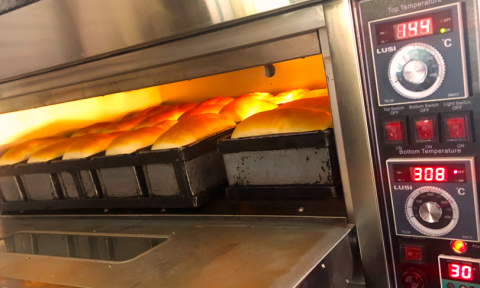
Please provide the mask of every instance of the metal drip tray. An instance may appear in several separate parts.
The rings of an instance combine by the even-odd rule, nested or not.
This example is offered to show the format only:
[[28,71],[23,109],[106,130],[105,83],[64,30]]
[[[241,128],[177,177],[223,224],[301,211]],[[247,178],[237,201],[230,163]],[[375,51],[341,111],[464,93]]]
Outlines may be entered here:
[[166,237],[157,237],[126,236],[122,236],[87,234],[72,234],[50,233],[30,233],[22,232],[6,237],[0,241],[0,252],[63,257],[93,260],[99,260],[121,262],[130,260],[139,257],[169,239]]

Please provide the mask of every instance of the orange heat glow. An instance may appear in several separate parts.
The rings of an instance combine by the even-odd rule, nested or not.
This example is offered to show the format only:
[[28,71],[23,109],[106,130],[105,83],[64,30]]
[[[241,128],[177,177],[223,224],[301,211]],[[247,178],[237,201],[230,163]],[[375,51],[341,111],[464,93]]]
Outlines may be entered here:
[[211,98],[220,96],[235,97],[253,92],[262,92],[269,93],[274,96],[285,91],[301,88],[313,89],[326,88],[326,80],[324,71],[322,55],[315,56],[275,63],[276,72],[273,77],[266,77],[263,66],[245,69],[201,78],[131,91],[118,93],[38,108],[4,114],[0,114],[0,156],[12,145],[25,141],[41,137],[54,136],[69,136],[73,131],[98,122],[116,121],[133,111],[139,111],[148,107],[162,103],[169,105],[182,102],[195,102],[199,103]]

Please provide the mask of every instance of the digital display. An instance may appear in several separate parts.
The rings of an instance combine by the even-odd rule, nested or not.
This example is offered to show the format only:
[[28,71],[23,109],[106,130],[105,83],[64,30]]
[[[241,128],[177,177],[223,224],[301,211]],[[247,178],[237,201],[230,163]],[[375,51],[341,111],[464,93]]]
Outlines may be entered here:
[[434,183],[466,183],[466,170],[464,164],[458,164],[450,163],[443,165],[426,165],[404,164],[394,164],[393,166],[394,182],[411,182]]
[[449,277],[452,279],[457,279],[462,280],[469,281],[473,280],[473,270],[472,266],[453,263],[449,263],[448,265]]
[[449,9],[418,16],[397,18],[390,21],[375,25],[375,31],[378,45],[392,43],[418,37],[443,34],[454,31],[454,26],[452,14],[452,10]]
[[[480,285],[480,264],[476,261],[471,261],[472,259],[465,258],[461,257],[451,257],[457,259],[445,259],[450,256],[446,256],[443,259],[441,255],[439,260],[440,270],[440,276],[442,280],[446,280],[442,287],[446,287],[446,283],[447,284],[452,281],[456,281],[461,283],[465,283],[464,287],[468,287]],[[463,288],[462,285],[456,285],[456,288]]]
[[448,182],[447,169],[446,167],[435,167],[431,166],[433,167],[410,167],[410,170],[411,178],[415,182]]
[[405,22],[393,25],[394,29],[394,34],[395,40],[400,40],[433,34],[432,18],[424,18],[426,19],[412,20],[414,21]]

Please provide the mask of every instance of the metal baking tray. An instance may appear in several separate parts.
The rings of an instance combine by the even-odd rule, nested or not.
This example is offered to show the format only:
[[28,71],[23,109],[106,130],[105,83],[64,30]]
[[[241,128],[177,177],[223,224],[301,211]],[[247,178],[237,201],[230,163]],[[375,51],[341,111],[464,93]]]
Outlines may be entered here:
[[215,135],[183,147],[165,150],[153,151],[148,147],[127,155],[106,156],[98,154],[85,159],[67,160],[54,160],[44,163],[28,164],[24,163],[0,168],[0,190],[2,197],[1,211],[85,208],[118,208],[155,207],[162,208],[195,207],[200,206],[225,188],[226,177],[222,155],[217,151],[216,144],[218,140],[232,134],[232,128]]
[[229,186],[227,190],[227,195],[233,197],[317,197],[330,198],[339,196],[341,192],[340,178],[333,133],[332,129],[317,131],[259,136],[233,139],[221,139],[218,143],[219,152],[223,155]]

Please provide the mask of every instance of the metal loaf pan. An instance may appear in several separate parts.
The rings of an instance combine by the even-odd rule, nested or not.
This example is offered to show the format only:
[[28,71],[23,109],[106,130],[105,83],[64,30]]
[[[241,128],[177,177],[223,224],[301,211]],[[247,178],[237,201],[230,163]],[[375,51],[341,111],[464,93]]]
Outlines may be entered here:
[[222,156],[216,149],[217,140],[231,134],[232,128],[197,142],[180,148],[150,152],[150,147],[128,155],[109,156],[95,155],[85,159],[71,160],[59,160],[35,164],[19,164],[0,168],[0,187],[3,198],[1,210],[65,209],[78,208],[110,208],[159,207],[163,208],[186,207],[197,207],[209,200],[218,192],[222,191],[225,185],[226,177]]
[[223,155],[229,186],[226,194],[231,197],[318,197],[329,198],[338,196],[341,191],[339,170],[332,128],[324,131],[317,131],[259,136],[233,139],[225,139],[219,140],[218,145],[219,152]]

